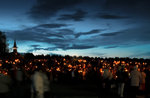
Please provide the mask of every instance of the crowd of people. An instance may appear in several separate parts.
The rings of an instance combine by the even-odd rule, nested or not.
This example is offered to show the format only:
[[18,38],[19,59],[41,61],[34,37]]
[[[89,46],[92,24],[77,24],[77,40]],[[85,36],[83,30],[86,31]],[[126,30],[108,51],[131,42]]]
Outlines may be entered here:
[[[119,97],[125,97],[125,92],[129,92],[128,95],[132,97],[130,98],[136,98],[136,97],[139,93],[143,95],[148,98],[150,93],[150,69],[149,62],[142,60],[133,60],[129,59],[127,60],[117,59],[113,59],[91,58],[88,57],[84,58],[80,58],[56,56],[51,56],[53,57],[45,58],[24,59],[22,60],[18,59],[13,61],[5,59],[6,60],[1,60],[0,75],[0,97],[4,98],[8,98],[12,97],[17,98],[50,98],[51,96],[51,89],[52,83],[61,83],[70,84],[68,83],[76,84],[81,82],[85,82],[92,83],[97,85],[97,93],[99,97],[101,97],[103,91],[103,94],[108,94],[112,91],[111,90],[115,88]],[[128,88],[131,92],[127,91]]]

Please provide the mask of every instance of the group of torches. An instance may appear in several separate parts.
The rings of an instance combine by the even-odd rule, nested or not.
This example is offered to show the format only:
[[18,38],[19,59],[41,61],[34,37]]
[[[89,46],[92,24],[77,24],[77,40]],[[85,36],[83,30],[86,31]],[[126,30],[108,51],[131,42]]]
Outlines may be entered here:
[[[108,68],[111,73],[112,71],[112,73],[115,79],[116,77],[117,79],[116,73],[118,66],[124,66],[124,71],[129,73],[130,76],[130,64],[134,63],[133,62],[129,62],[127,63],[124,61],[115,61],[114,59],[113,64],[111,64],[103,60],[99,60],[101,64],[101,67],[98,67],[100,74],[103,75],[105,67],[106,68]],[[68,71],[74,71],[72,70],[77,69],[80,74],[84,77],[87,73],[88,69],[93,66],[89,63],[87,63],[88,61],[84,59],[74,59],[79,63],[77,64],[71,65],[68,60],[64,58],[63,61],[63,66],[68,66],[66,67]],[[59,61],[55,60],[55,64],[56,62],[58,66],[59,64],[59,66],[49,68],[47,62],[46,64],[47,60],[48,59],[34,59],[34,61],[31,61],[24,65],[23,65],[22,69],[23,68],[27,71],[34,70],[38,68],[38,66],[37,65],[33,65],[33,62],[41,62],[41,64],[45,69],[45,71],[50,72],[55,69],[58,72],[62,72],[63,70],[62,71],[62,66],[60,66],[60,63]],[[0,60],[0,74],[7,75],[9,70],[5,68],[6,69],[2,69],[2,66],[6,66],[1,63],[4,61]],[[12,64],[12,65],[16,65],[20,63],[21,63],[20,59],[15,59],[14,61],[10,61],[6,60],[5,63]],[[139,62],[134,62],[136,66],[137,66],[139,71],[140,71],[140,67],[138,66],[143,66],[144,69],[146,64],[147,66],[147,63],[146,62],[142,62],[142,64]],[[12,67],[15,69],[18,69],[18,67],[16,66]],[[97,69],[96,67],[93,69]]]

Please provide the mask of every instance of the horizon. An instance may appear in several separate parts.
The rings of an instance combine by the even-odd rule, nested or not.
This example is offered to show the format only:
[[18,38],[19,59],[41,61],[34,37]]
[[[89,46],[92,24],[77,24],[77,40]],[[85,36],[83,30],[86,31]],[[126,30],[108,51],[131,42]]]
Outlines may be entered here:
[[0,31],[4,31],[8,41],[10,53],[12,50],[14,39],[17,39],[18,53],[33,53],[34,55],[38,55],[45,54],[43,55],[52,54],[78,56],[101,57],[106,58],[104,57],[110,58],[120,57],[139,58],[150,59],[150,27],[149,29],[150,21],[150,13],[149,15],[150,7],[150,1],[146,0],[84,0],[16,0],[12,1],[6,0],[2,0],[0,3],[0,12],[2,15],[0,18]]

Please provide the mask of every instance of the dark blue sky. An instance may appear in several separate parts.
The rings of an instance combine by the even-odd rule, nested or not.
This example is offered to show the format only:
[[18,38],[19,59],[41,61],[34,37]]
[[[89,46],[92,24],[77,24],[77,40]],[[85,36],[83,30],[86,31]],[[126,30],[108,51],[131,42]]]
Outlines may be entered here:
[[71,55],[95,56],[108,57],[117,57],[115,56],[124,57],[139,57],[150,58],[150,26],[149,28],[150,22],[150,0],[0,0],[0,11],[1,15],[0,20],[0,30],[6,33],[10,49],[13,45],[13,40],[16,39],[18,46],[18,52],[31,52],[35,54],[45,54],[54,53],[66,55],[66,54]]

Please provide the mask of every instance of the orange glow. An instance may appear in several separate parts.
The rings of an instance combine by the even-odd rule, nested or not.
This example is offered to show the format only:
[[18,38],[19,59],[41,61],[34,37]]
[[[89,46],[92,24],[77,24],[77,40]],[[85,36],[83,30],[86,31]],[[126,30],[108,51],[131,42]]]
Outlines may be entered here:
[[72,65],[70,64],[67,66],[70,68],[72,68]]
[[76,69],[76,66],[73,66],[74,69]]
[[79,59],[78,62],[82,62],[82,59]]
[[7,59],[5,62],[8,63]]
[[122,61],[122,64],[125,64],[125,61]]
[[125,68],[125,72],[128,72],[127,68],[126,70]]
[[86,71],[83,71],[82,74],[84,77],[86,75]]
[[82,70],[78,70],[78,73],[82,73]]
[[56,67],[56,71],[60,71],[60,70],[59,66],[57,69]]
[[20,62],[20,60],[19,59],[15,59],[15,62]]
[[38,66],[35,66],[35,68],[38,68]]
[[100,70],[101,74],[103,71],[103,69],[101,67]]
[[102,66],[102,68],[105,68],[105,66]]
[[87,60],[83,60],[84,64],[86,61]]
[[86,65],[84,64],[83,68],[86,68]]
[[0,64],[0,68],[2,65],[3,64]]
[[115,64],[112,65],[115,66]]
[[68,71],[72,71],[72,69],[68,69]]

